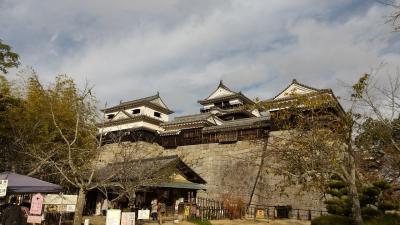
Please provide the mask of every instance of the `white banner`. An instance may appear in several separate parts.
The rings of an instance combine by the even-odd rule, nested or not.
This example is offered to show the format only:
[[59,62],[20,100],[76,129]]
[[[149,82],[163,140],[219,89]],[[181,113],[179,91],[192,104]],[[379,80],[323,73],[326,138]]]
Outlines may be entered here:
[[44,203],[42,204],[51,205],[76,205],[77,201],[77,195],[69,195],[51,194],[47,194],[44,199]]
[[8,180],[0,180],[0,197],[5,197],[6,195],[7,188],[8,184]]

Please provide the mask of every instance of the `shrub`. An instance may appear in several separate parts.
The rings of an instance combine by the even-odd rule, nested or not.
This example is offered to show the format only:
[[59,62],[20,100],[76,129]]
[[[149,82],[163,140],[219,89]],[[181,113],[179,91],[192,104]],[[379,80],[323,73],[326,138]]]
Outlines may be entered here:
[[231,219],[239,219],[242,217],[242,213],[244,206],[245,206],[243,201],[242,198],[238,197],[233,197],[232,195],[228,194],[224,194],[222,197],[223,201],[223,205],[226,210],[228,211],[230,218]]
[[311,225],[352,225],[353,223],[351,219],[352,218],[342,216],[332,215],[326,215],[328,216],[323,216],[316,218],[312,220]]
[[365,222],[365,225],[400,225],[400,216],[396,215],[384,215],[384,216],[373,218]]
[[382,214],[381,213],[379,210],[369,207],[364,207],[363,206],[362,211],[363,218],[367,219],[369,218],[376,217]]
[[385,200],[381,201],[378,205],[379,210],[383,211],[383,212],[387,210],[393,210],[398,208],[398,203],[395,202],[390,200]]

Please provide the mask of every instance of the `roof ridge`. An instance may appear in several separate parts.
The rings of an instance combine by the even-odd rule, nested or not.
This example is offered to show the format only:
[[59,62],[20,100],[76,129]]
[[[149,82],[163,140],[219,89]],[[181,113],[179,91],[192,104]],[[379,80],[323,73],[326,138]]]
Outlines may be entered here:
[[159,92],[158,92],[154,95],[149,96],[136,99],[125,102],[122,102],[118,105],[130,104],[128,103],[143,101],[143,100],[147,100],[150,101],[155,99],[159,97],[160,97],[159,94]]
[[207,116],[205,115],[211,116],[212,114],[208,112],[207,113],[203,113],[193,114],[188,115],[180,116],[175,117],[174,119],[180,118],[184,118],[196,116],[204,116],[202,115]]
[[[216,89],[212,92],[211,93],[209,96],[202,100],[204,100],[208,99],[212,95],[220,88],[223,88],[229,91],[235,93],[233,94],[237,94],[237,92],[233,91],[225,85],[223,84],[223,80],[220,80],[220,82]],[[202,101],[201,99],[200,101]]]
[[290,84],[285,87],[287,88],[285,88],[280,92],[272,98],[271,98],[272,100],[276,98],[289,88],[291,85],[296,84],[304,87],[310,89],[317,91],[319,91],[323,89],[318,89],[305,84],[300,82],[299,83],[295,77]]

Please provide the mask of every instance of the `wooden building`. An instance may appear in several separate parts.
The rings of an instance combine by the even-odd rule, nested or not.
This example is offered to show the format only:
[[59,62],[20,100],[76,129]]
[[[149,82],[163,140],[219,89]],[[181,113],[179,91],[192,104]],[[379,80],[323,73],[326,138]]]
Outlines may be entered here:
[[[130,174],[125,174],[123,180],[127,181],[131,180],[135,185],[140,184],[135,193],[135,200],[134,204],[136,209],[150,208],[150,204],[153,199],[158,199],[158,201],[165,203],[169,211],[173,211],[174,205],[178,201],[184,203],[197,196],[197,191],[202,190],[206,190],[206,181],[190,167],[186,164],[176,155],[165,156],[135,160],[124,162],[118,162],[110,163],[101,169],[102,176],[110,176],[108,174],[120,166],[128,168],[137,168],[136,172],[141,174],[141,177],[134,173]],[[109,204],[110,200],[114,199],[121,191],[117,189],[122,187],[117,180],[115,187],[109,186],[107,193],[108,198],[102,192],[95,190],[88,193],[87,202],[85,210],[86,214],[93,214],[100,215],[104,204]],[[127,208],[134,202],[128,202],[127,198],[120,198],[115,203],[114,208]],[[145,179],[143,181],[137,179]]]

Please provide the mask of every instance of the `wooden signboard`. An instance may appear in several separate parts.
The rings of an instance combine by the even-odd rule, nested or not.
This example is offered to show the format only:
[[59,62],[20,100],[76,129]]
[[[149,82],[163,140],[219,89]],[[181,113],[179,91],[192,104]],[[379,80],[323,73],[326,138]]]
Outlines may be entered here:
[[265,217],[265,213],[263,209],[258,209],[256,212],[256,218],[260,219],[264,219]]

